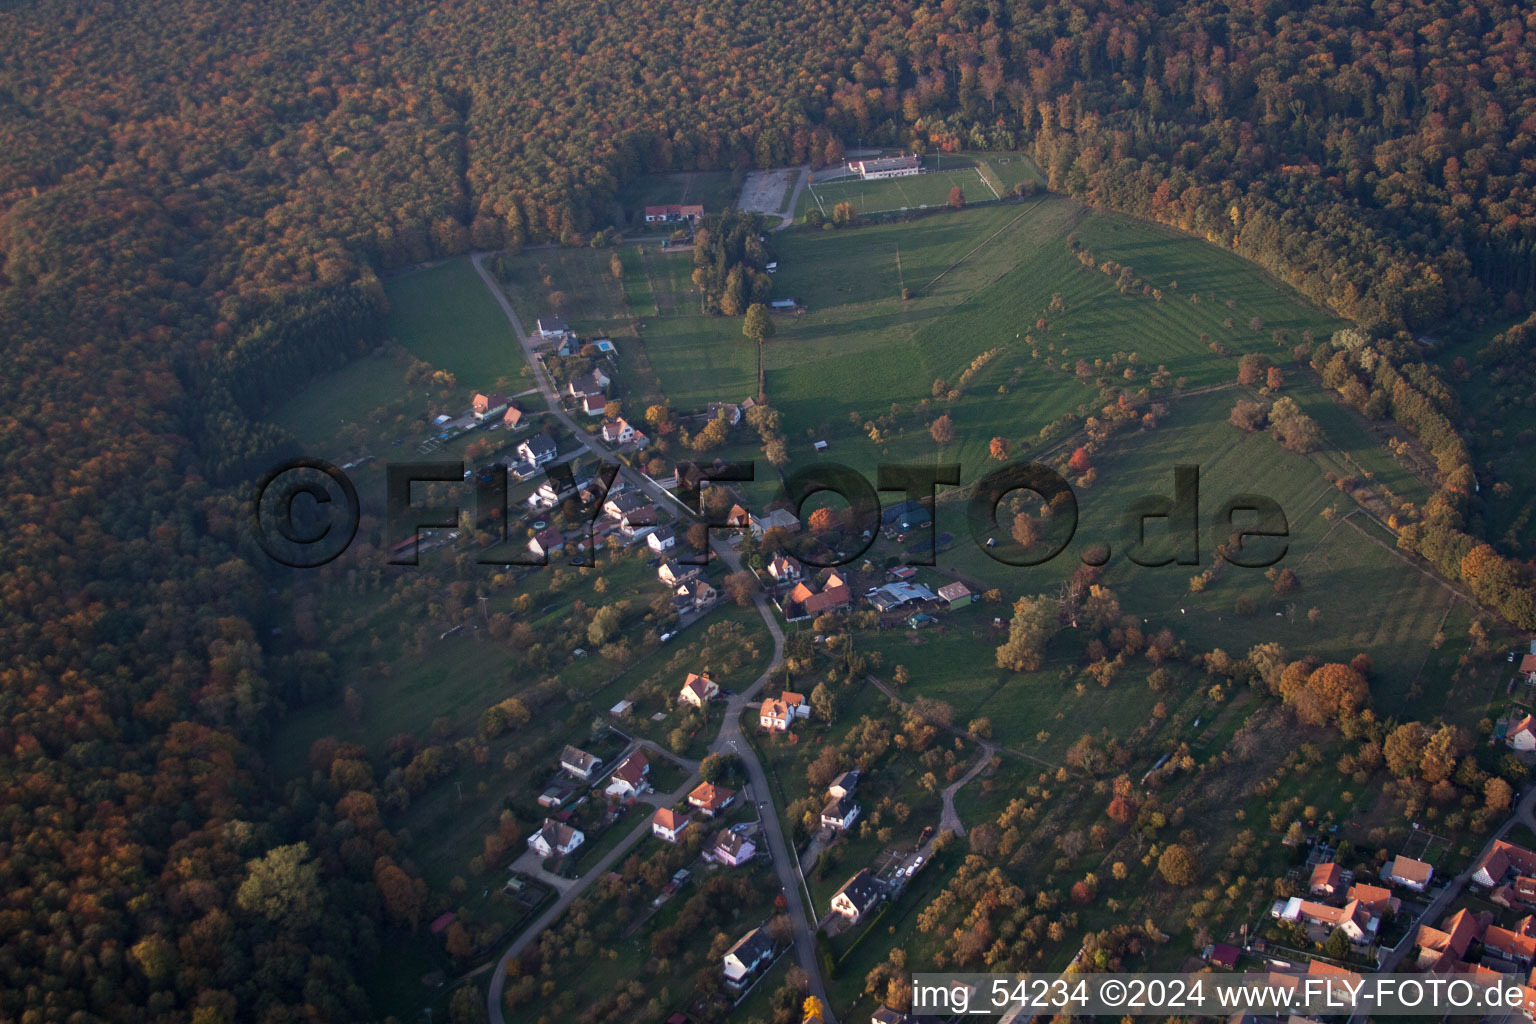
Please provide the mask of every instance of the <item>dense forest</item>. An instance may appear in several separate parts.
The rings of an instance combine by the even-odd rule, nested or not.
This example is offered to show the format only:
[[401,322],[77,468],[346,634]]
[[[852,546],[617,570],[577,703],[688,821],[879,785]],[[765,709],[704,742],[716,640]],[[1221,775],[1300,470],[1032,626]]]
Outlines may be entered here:
[[[0,628],[7,656],[0,688],[0,1018],[33,1021],[346,1021],[369,1015],[351,972],[390,922],[414,922],[415,891],[370,803],[371,766],[342,750],[308,783],[277,793],[254,749],[324,656],[266,658],[259,635],[272,580],[243,527],[239,482],[286,442],[258,419],[279,389],[366,348],[380,329],[378,272],[467,249],[575,241],[614,221],[617,187],[641,173],[836,161],[845,145],[1024,148],[1048,171],[1051,188],[1182,228],[1251,258],[1379,338],[1429,327],[1448,315],[1536,306],[1536,21],[1519,5],[1434,2],[1281,4],[941,0],[868,4],[831,0],[771,8],[732,0],[353,5],[320,0],[277,8],[205,0],[10,3],[0,14],[0,456],[5,470]],[[1413,543],[1448,572],[1488,580],[1488,600],[1503,604],[1512,572],[1461,530],[1466,465],[1433,382],[1349,351],[1333,366],[1337,386],[1379,395],[1435,449],[1450,486]]]

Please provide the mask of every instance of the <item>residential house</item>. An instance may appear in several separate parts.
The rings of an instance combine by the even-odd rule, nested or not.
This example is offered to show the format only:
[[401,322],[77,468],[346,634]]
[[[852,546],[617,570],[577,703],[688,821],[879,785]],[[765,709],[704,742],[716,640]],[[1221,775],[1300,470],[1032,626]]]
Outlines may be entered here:
[[631,754],[613,771],[604,793],[611,798],[620,799],[636,796],[650,789],[648,757],[643,749]]
[[799,582],[804,578],[803,570],[799,561],[781,552],[771,559],[767,567],[768,574],[778,584],[787,585]]
[[718,599],[718,591],[706,580],[700,578],[685,582],[677,587],[675,592],[674,605],[680,613],[686,611],[702,611],[713,606]]
[[821,811],[820,820],[822,826],[842,831],[849,829],[859,815],[861,809],[851,795],[844,795],[829,802]]
[[1332,895],[1336,894],[1343,884],[1343,872],[1341,866],[1334,862],[1316,864],[1310,876],[1309,890],[1313,894]]
[[723,525],[734,528],[749,528],[751,517],[747,510],[738,504],[733,504],[727,514]]
[[973,596],[971,591],[964,583],[957,581],[939,588],[938,593],[939,598],[945,602],[947,606],[951,610],[967,606],[972,603]]
[[1520,874],[1507,884],[1497,887],[1489,897],[1491,901],[1505,907],[1527,907],[1536,906],[1536,877]]
[[594,418],[603,416],[606,410],[607,400],[604,394],[600,393],[584,395],[580,401],[580,407],[584,414]]
[[1505,736],[1505,743],[1514,750],[1528,752],[1536,749],[1536,717],[1527,714],[1514,721]]
[[1484,930],[1482,941],[1485,957],[1490,951],[1504,960],[1514,962],[1528,971],[1536,957],[1536,925],[1530,915],[1520,919],[1512,929],[1491,925]]
[[1360,906],[1359,901],[1349,901],[1342,908],[1296,898],[1292,898],[1282,903],[1277,916],[1282,920],[1315,925],[1330,932],[1336,929],[1342,930],[1353,944],[1364,945],[1374,940],[1379,928],[1379,919]]
[[1474,866],[1471,880],[1474,884],[1489,887],[1499,884],[1511,873],[1530,876],[1536,874],[1536,852],[1502,840],[1495,840]]
[[569,329],[561,317],[554,315],[540,317],[536,322],[537,330],[543,340],[557,340],[562,338]]
[[755,855],[756,847],[752,841],[737,833],[727,829],[719,831],[706,845],[704,857],[715,862],[735,867],[747,863]]
[[523,461],[535,466],[541,466],[550,462],[556,457],[558,450],[556,443],[547,434],[539,433],[528,438],[519,445],[517,451]]
[[1393,897],[1389,889],[1367,884],[1356,883],[1349,886],[1345,899],[1356,901],[1369,912],[1382,916],[1396,913],[1401,901]]
[[630,539],[641,537],[654,530],[657,516],[656,509],[650,505],[627,513],[620,520],[619,527],[620,533],[625,537]]
[[[1388,871],[1388,879],[1394,883],[1416,891],[1423,891],[1427,886],[1433,874],[1433,867],[1427,863],[1398,854]],[[1493,884],[1492,881],[1483,884]]]
[[472,399],[472,407],[473,417],[476,422],[484,422],[504,413],[508,407],[509,400],[505,395],[476,393]]
[[651,502],[640,492],[633,490],[622,491],[615,490],[610,493],[602,507],[603,512],[615,519],[619,519],[632,512],[645,508],[653,507]]
[[805,600],[802,606],[806,615],[813,617],[843,609],[851,604],[853,599],[853,589],[844,585],[830,586],[818,593],[813,594]]
[[719,686],[710,677],[708,673],[701,674],[689,673],[679,693],[679,701],[702,709],[708,702],[719,694]]
[[861,920],[878,904],[885,894],[884,888],[867,869],[862,869],[838,889],[830,903],[831,911],[848,919],[854,925]]
[[600,368],[594,368],[589,372],[573,378],[568,382],[567,393],[573,399],[581,399],[589,395],[603,395],[611,381],[607,374]]
[[681,835],[691,823],[691,819],[685,815],[677,813],[670,808],[661,808],[656,811],[652,819],[652,834],[670,843],[676,843]]
[[1230,970],[1236,968],[1241,952],[1237,946],[1226,943],[1215,943],[1211,948],[1211,953],[1208,959],[1210,963]]
[[524,410],[514,403],[509,403],[502,418],[504,428],[508,430],[520,429],[524,424],[526,414]]
[[644,223],[649,224],[661,224],[684,223],[695,224],[703,217],[703,206],[699,204],[667,204],[646,206],[643,211]]
[[750,528],[754,538],[760,539],[767,530],[774,529],[782,530],[791,534],[797,533],[801,527],[799,519],[788,510],[780,508],[771,510],[761,516],[751,516],[750,521]]
[[842,773],[836,777],[828,787],[828,794],[836,799],[851,796],[855,790],[861,775],[856,768]]
[[644,434],[636,429],[621,417],[604,424],[601,431],[602,440],[606,443],[621,445],[633,443],[642,448],[646,446],[648,440]]
[[668,560],[661,565],[657,571],[658,578],[665,584],[675,587],[696,578],[701,575],[701,566],[685,566],[674,560]]
[[548,527],[535,535],[527,544],[528,550],[537,556],[547,558],[563,549],[565,541],[562,532],[553,527]]
[[921,172],[921,157],[914,155],[863,159],[849,162],[848,167],[851,172],[856,173],[864,180],[875,180],[916,175]]
[[675,547],[676,539],[676,530],[670,526],[661,526],[647,536],[646,541],[648,547],[659,554]]
[[688,804],[700,810],[708,817],[713,817],[732,803],[736,795],[735,791],[707,782],[703,782],[688,794],[687,800]]
[[774,698],[764,699],[761,705],[759,715],[759,723],[761,728],[773,732],[784,732],[788,730],[794,718],[793,713],[782,699]]
[[1525,677],[1526,682],[1531,684],[1536,685],[1536,649],[1531,652],[1523,656],[1519,664],[1519,673]]
[[723,959],[723,973],[727,984],[733,988],[743,988],[751,976],[772,961],[774,951],[772,939],[764,928],[759,927],[751,930],[730,947]]
[[584,834],[579,830],[550,818],[546,818],[541,828],[527,839],[528,847],[541,857],[570,854],[584,842]]
[[578,778],[589,782],[603,767],[602,758],[595,757],[578,747],[574,747],[567,744],[565,749],[560,752],[560,766]]
[[1481,936],[1492,920],[1492,915],[1486,912],[1475,914],[1466,909],[1462,909],[1441,924],[1440,928],[1420,924],[1413,943],[1419,950],[1417,964],[1420,969],[1433,970],[1438,965],[1447,965],[1461,959],[1472,942]]

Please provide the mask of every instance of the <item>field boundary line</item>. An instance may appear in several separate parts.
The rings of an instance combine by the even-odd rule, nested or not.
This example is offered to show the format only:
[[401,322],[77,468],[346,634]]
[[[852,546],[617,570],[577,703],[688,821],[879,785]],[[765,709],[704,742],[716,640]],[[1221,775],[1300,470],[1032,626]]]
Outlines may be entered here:
[[1001,194],[988,178],[982,171],[982,165],[978,164],[974,169],[978,177],[983,183],[987,187],[992,191],[995,199],[1002,199]]

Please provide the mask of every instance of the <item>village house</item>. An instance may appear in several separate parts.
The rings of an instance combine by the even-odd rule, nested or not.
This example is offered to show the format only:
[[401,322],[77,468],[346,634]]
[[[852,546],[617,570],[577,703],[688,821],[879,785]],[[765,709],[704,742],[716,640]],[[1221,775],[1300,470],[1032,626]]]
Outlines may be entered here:
[[600,435],[605,443],[621,445],[633,443],[640,448],[646,447],[649,439],[641,432],[637,430],[624,418],[620,417],[603,425]]
[[679,612],[691,611],[696,612],[711,608],[718,599],[719,593],[708,581],[701,578],[685,582],[677,587],[675,593],[674,604]]
[[832,799],[822,810],[820,816],[821,825],[841,831],[847,830],[859,816],[861,809],[850,794]]
[[1533,645],[1533,650],[1522,657],[1518,668],[1519,672],[1529,684],[1536,685],[1536,645]]
[[561,768],[572,775],[585,781],[590,781],[594,775],[598,773],[602,764],[601,760],[593,755],[568,744],[562,751],[560,762]]
[[545,858],[556,855],[566,855],[572,852],[584,842],[584,835],[580,830],[546,817],[541,828],[527,839],[527,846],[541,857]]
[[1511,930],[1493,924],[1486,928],[1481,938],[1485,957],[1491,952],[1503,960],[1513,962],[1528,971],[1536,957],[1536,925],[1531,916],[1525,916],[1515,923]]
[[602,393],[586,394],[581,399],[579,405],[584,414],[594,418],[603,416],[606,411],[607,399]]
[[556,457],[558,450],[555,442],[547,434],[539,433],[526,439],[518,446],[517,451],[523,461],[534,466],[541,466],[550,462]]
[[640,492],[633,490],[622,490],[615,489],[609,493],[602,507],[602,511],[607,515],[617,520],[630,513],[645,508],[653,508],[652,503]]
[[647,545],[653,552],[662,553],[675,547],[676,539],[676,530],[670,526],[660,526],[646,538]]
[[559,340],[568,332],[568,327],[561,317],[556,315],[542,316],[536,322],[537,330],[543,340]]
[[626,538],[634,539],[645,536],[654,530],[657,516],[654,506],[648,506],[625,514],[619,521],[619,531]]
[[855,790],[860,778],[860,773],[856,768],[842,773],[834,779],[828,788],[828,794],[834,798],[841,798],[851,796]]
[[637,750],[630,755],[614,770],[604,791],[609,798],[622,799],[636,796],[650,789],[648,758],[644,750]]
[[1505,742],[1511,748],[1518,751],[1528,752],[1536,749],[1536,717],[1527,714],[1514,721],[1505,736]]
[[801,581],[804,577],[802,566],[797,560],[781,552],[775,555],[769,562],[766,570],[771,578],[780,585],[788,585]]
[[600,368],[594,368],[589,372],[573,378],[569,382],[567,386],[567,392],[572,399],[581,399],[589,395],[600,395],[604,394],[611,381],[607,374]]
[[1490,887],[1500,884],[1509,875],[1536,875],[1536,853],[1503,840],[1495,840],[1474,866],[1471,881],[1479,886]]
[[564,538],[562,533],[554,527],[548,527],[535,535],[527,544],[528,550],[537,556],[547,558],[561,551],[564,546]]
[[1345,899],[1356,901],[1369,912],[1381,916],[1396,914],[1401,901],[1392,896],[1390,890],[1385,888],[1366,884],[1357,883],[1350,886]]
[[765,928],[758,927],[751,930],[730,947],[723,959],[723,972],[726,984],[736,989],[743,988],[751,976],[771,961],[773,957],[773,943]]
[[652,834],[670,843],[676,843],[681,835],[691,823],[691,819],[668,808],[661,808],[656,811],[652,819]]
[[526,414],[524,410],[514,403],[509,403],[502,418],[503,428],[509,430],[516,430],[525,425],[524,421]]
[[1491,921],[1493,916],[1486,912],[1476,914],[1464,908],[1442,923],[1440,928],[1420,924],[1413,943],[1419,950],[1416,966],[1421,970],[1443,970],[1461,959],[1472,942],[1481,936]]
[[780,698],[784,703],[793,718],[808,718],[810,714],[810,708],[804,695],[794,691],[785,690],[780,693]]
[[1508,908],[1536,906],[1536,877],[1520,874],[1506,884],[1497,886],[1489,896],[1491,902]]
[[852,924],[858,923],[878,904],[885,894],[884,888],[867,869],[862,869],[838,889],[830,901],[831,911],[845,918]]
[[726,829],[717,833],[706,846],[704,856],[710,861],[735,867],[747,863],[755,855],[756,847],[752,841],[733,831]]
[[1311,874],[1309,888],[1310,892],[1315,895],[1335,895],[1343,885],[1343,871],[1339,864],[1332,862],[1316,864]]
[[778,698],[770,698],[764,700],[761,705],[759,715],[759,723],[761,728],[773,732],[784,732],[788,730],[795,716],[788,706],[786,702]]
[[704,214],[703,206],[699,204],[667,204],[646,206],[643,211],[644,222],[651,225],[660,224],[685,223],[696,224]]
[[1388,878],[1395,884],[1420,892],[1426,888],[1433,874],[1433,867],[1427,863],[1398,854],[1388,871]]
[[1350,901],[1340,908],[1294,897],[1276,904],[1274,915],[1282,920],[1315,926],[1330,933],[1336,929],[1342,930],[1352,944],[1363,945],[1373,942],[1379,928],[1379,919],[1366,910],[1356,901]]
[[702,709],[708,702],[719,694],[719,686],[712,679],[708,673],[701,674],[689,673],[679,693],[679,702]]
[[750,516],[750,528],[754,539],[760,539],[765,532],[771,529],[778,529],[790,534],[797,533],[801,527],[799,519],[792,513],[786,509],[773,509],[761,516]]
[[675,560],[667,560],[657,570],[658,579],[670,586],[675,587],[696,578],[701,575],[701,567],[693,565],[683,565]]
[[713,817],[732,803],[736,796],[735,791],[707,782],[703,782],[688,794],[687,801],[689,805],[696,808],[709,817]]
[[508,406],[509,400],[505,395],[476,393],[472,398],[472,407],[473,417],[476,422],[484,422],[504,413]]

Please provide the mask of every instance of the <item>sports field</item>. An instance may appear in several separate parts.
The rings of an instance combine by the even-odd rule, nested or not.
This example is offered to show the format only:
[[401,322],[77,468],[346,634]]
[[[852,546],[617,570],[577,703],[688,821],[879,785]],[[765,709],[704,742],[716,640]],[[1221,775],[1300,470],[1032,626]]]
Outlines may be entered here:
[[830,169],[819,174],[824,180],[813,180],[802,193],[795,213],[800,218],[812,207],[819,208],[829,218],[836,203],[850,201],[861,215],[935,207],[947,204],[951,187],[960,187],[967,202],[994,201],[1020,181],[1039,180],[1038,173],[1026,156],[1016,154],[937,154],[924,157],[922,174],[907,177],[868,181]]

